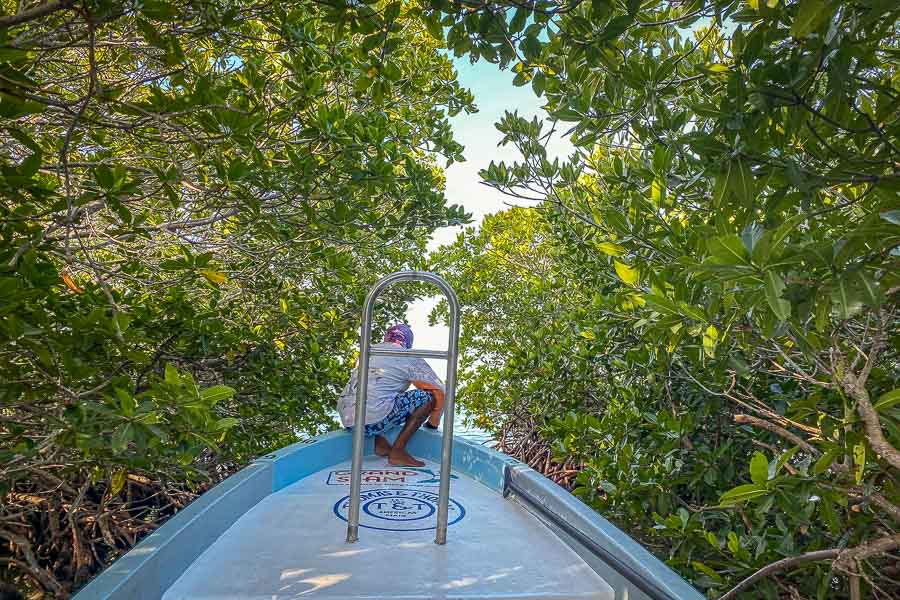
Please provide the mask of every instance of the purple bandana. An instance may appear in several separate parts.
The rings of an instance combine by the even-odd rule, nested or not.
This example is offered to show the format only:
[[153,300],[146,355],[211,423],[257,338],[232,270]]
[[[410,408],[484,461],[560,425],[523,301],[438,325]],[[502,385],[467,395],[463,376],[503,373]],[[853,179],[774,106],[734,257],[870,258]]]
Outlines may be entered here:
[[406,324],[401,323],[390,327],[385,334],[384,341],[392,343],[399,343],[408,349],[412,347],[413,343],[413,333],[410,327]]

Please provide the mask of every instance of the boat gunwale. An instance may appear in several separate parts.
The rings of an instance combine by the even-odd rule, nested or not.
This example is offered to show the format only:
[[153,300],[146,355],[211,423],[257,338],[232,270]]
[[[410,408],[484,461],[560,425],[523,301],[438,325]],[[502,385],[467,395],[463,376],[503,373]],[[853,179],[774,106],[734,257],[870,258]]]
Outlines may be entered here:
[[[590,553],[608,568],[601,569],[591,565],[594,570],[616,590],[617,598],[622,597],[619,582],[614,580],[620,578],[635,587],[649,600],[704,600],[705,597],[673,570],[618,528],[568,492],[560,494],[558,485],[524,464],[523,467],[511,467],[508,472],[503,496],[518,500],[556,533],[571,547],[573,542],[581,547],[572,547],[583,558],[585,553]],[[628,598],[636,598],[635,590],[630,590]]]
[[[75,600],[91,600],[103,598],[126,598],[138,600],[158,600],[204,551],[243,515],[265,497],[307,476],[345,460],[351,455],[352,437],[345,429],[291,445],[259,458],[199,497],[99,574],[74,596]],[[526,508],[584,559],[586,552],[598,559],[587,563],[607,581],[611,572],[621,575],[616,582],[608,581],[615,589],[617,598],[627,597],[633,600],[702,600],[704,596],[638,543],[571,494],[523,463],[484,445],[456,437],[453,450],[453,469],[484,485],[496,493],[522,500]],[[416,433],[409,445],[410,453],[430,459],[441,456],[441,433],[423,429]],[[364,454],[373,454],[373,441],[367,438]],[[630,584],[627,595],[621,580]]]

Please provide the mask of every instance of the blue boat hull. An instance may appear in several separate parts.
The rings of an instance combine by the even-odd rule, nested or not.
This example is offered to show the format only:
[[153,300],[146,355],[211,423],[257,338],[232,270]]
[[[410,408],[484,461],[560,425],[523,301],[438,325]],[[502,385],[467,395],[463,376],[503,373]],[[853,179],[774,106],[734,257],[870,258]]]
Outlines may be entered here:
[[[407,598],[606,598],[620,600],[701,600],[703,596],[649,552],[579,500],[523,463],[476,443],[457,438],[453,450],[453,474],[462,481],[451,480],[451,498],[458,498],[457,490],[472,490],[470,503],[494,514],[494,521],[503,538],[470,539],[484,533],[472,514],[463,518],[468,498],[460,498],[453,510],[461,524],[451,524],[448,534],[449,569],[446,583],[432,572],[408,591]],[[329,563],[345,579],[353,575],[355,588],[342,579],[306,577],[304,586],[267,588],[262,583],[259,596],[248,591],[246,574],[235,573],[243,566],[256,576],[293,552],[298,574],[322,568],[322,561],[306,564],[302,544],[314,544],[313,535],[285,538],[298,543],[275,542],[274,554],[264,560],[247,548],[264,547],[266,540],[253,540],[254,531],[266,535],[251,519],[264,519],[269,506],[285,506],[284,493],[303,492],[303,485],[333,486],[338,502],[324,496],[307,527],[326,528],[321,534],[337,548],[366,548],[343,543],[341,528],[345,526],[340,499],[346,479],[346,471],[330,468],[348,461],[351,454],[351,436],[343,430],[290,446],[259,459],[196,500],[108,568],[75,596],[79,600],[107,598],[145,600],[208,597],[390,597],[378,594],[379,585],[365,569],[384,572],[387,567],[343,559]],[[437,482],[436,473],[424,469],[403,485],[389,477],[368,492],[374,496],[364,514],[359,544],[389,544],[390,539],[408,547],[422,529],[429,529],[431,485]],[[439,461],[441,435],[423,429],[410,441],[410,453],[430,461]],[[522,536],[522,557],[527,557],[529,577],[539,577],[542,589],[515,569],[515,545],[510,542],[518,530]],[[553,570],[554,559],[571,564],[578,581],[560,579],[558,574],[540,572],[544,568]],[[430,547],[422,546],[412,557],[426,561]],[[520,523],[503,530],[503,512]],[[505,575],[486,576],[492,561]],[[407,593],[398,580],[385,587]],[[231,549],[247,557],[229,562]],[[395,511],[377,494],[393,498]],[[547,536],[546,550],[533,535]],[[215,576],[217,564],[232,564]],[[535,520],[535,528],[525,527],[524,518]],[[347,592],[350,588],[364,590],[358,596]],[[281,567],[280,580],[292,571]],[[507,549],[492,554],[490,546]],[[371,439],[365,453],[372,454]],[[463,569],[469,559],[472,571]],[[226,581],[234,576],[234,588]],[[310,555],[321,551],[321,543]],[[353,553],[330,552],[335,556]]]

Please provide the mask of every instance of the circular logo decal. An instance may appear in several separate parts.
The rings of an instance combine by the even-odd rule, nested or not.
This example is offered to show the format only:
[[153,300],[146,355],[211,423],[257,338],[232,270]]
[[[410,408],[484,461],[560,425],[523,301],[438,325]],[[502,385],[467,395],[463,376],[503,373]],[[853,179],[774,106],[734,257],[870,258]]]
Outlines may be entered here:
[[[436,517],[439,495],[428,491],[400,489],[380,489],[361,492],[360,526],[372,529],[395,531],[422,531],[436,528]],[[448,525],[453,525],[465,517],[465,511],[461,504],[451,498],[448,507]],[[349,496],[344,496],[334,506],[334,514],[346,522],[349,508]]]

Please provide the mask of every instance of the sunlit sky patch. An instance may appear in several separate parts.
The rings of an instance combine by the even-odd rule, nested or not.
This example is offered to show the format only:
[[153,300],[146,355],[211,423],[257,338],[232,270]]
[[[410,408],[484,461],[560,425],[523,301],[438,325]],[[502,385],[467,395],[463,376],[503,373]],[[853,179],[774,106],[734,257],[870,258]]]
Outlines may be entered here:
[[[546,112],[541,109],[544,101],[534,94],[530,86],[516,87],[512,85],[513,74],[510,70],[500,71],[496,65],[481,61],[471,65],[467,57],[454,60],[461,85],[473,91],[479,112],[469,115],[462,113],[451,119],[456,139],[465,146],[466,162],[451,165],[446,171],[448,204],[461,204],[473,217],[473,225],[479,224],[485,216],[506,208],[511,199],[497,191],[482,184],[478,173],[493,161],[514,162],[519,155],[511,146],[497,147],[503,135],[493,125],[500,120],[506,110],[518,111],[519,115],[529,120],[536,116],[540,119],[546,118]],[[444,325],[428,326],[428,315],[439,299],[435,297],[415,302],[408,312],[408,320],[415,333],[417,348],[445,349],[447,341],[447,329]],[[462,227],[446,227],[435,232],[429,244],[430,251],[453,241],[461,231]],[[548,158],[564,157],[572,152],[572,146],[558,137],[547,144]],[[445,361],[429,360],[442,379],[446,371]]]

